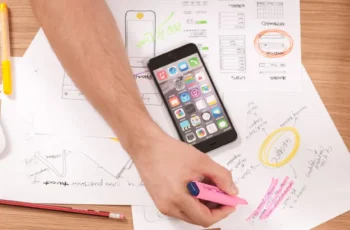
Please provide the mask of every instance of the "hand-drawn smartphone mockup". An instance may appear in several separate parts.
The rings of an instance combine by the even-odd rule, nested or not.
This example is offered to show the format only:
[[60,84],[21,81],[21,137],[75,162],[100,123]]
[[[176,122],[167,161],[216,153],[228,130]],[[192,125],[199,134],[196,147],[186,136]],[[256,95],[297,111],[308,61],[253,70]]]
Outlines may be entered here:
[[180,137],[182,141],[192,145],[203,152],[208,152],[212,150],[234,141],[237,139],[237,134],[222,102],[196,45],[194,44],[188,44],[179,48],[151,59],[148,64],[148,66],[156,82],[156,84],[163,98]]
[[156,25],[156,14],[152,11],[127,11],[125,18],[125,39],[126,49],[129,60],[131,67],[147,67],[147,63],[149,59],[155,56],[155,47]]

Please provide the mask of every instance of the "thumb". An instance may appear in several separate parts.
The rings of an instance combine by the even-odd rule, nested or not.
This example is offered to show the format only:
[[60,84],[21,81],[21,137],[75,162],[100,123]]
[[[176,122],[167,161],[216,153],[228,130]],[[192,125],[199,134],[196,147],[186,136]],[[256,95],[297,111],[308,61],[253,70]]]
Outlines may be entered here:
[[202,175],[214,182],[217,187],[229,195],[237,195],[239,191],[238,190],[237,186],[234,184],[231,172],[219,164],[215,162],[210,158],[209,157],[204,161],[206,161],[202,166]]

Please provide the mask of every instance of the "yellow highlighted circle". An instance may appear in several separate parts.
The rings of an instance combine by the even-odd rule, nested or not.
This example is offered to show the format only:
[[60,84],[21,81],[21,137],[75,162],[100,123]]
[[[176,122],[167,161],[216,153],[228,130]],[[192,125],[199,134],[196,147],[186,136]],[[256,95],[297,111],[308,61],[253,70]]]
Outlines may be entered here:
[[[264,141],[261,146],[259,150],[258,157],[261,163],[266,166],[271,167],[277,168],[283,166],[293,159],[297,152],[299,148],[300,144],[300,137],[299,133],[297,129],[293,127],[283,127],[281,128],[276,130],[269,135],[268,136]],[[282,161],[274,163],[270,162],[269,159],[271,152],[272,148],[277,141],[285,134],[287,133],[290,132],[294,135],[295,139],[295,142],[292,150]]]

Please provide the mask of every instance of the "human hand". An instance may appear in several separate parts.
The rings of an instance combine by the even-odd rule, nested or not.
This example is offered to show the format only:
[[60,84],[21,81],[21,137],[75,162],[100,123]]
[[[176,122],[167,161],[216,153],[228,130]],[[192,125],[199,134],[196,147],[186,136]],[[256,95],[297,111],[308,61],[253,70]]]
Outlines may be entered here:
[[195,198],[191,196],[187,190],[187,184],[192,181],[198,181],[204,178],[209,179],[219,188],[230,195],[236,195],[238,191],[237,187],[234,185],[231,174],[227,169],[216,163],[205,154],[201,152],[189,145],[174,139],[164,134],[153,136],[152,141],[149,141],[147,146],[135,151],[141,151],[135,155],[134,162],[145,185],[149,193],[159,210],[165,215],[172,216],[190,223],[206,227],[208,227],[225,218],[236,209],[232,207],[224,206],[215,209],[211,209]]

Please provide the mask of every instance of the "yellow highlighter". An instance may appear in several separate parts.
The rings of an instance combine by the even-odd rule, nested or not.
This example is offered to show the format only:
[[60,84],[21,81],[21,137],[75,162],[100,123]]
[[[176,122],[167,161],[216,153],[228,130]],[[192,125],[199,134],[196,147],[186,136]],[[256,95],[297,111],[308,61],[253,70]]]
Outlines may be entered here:
[[4,93],[9,96],[12,92],[12,80],[11,71],[10,52],[9,23],[8,10],[7,6],[5,3],[1,3],[0,6],[1,31],[1,37],[2,65],[2,75],[3,87]]

